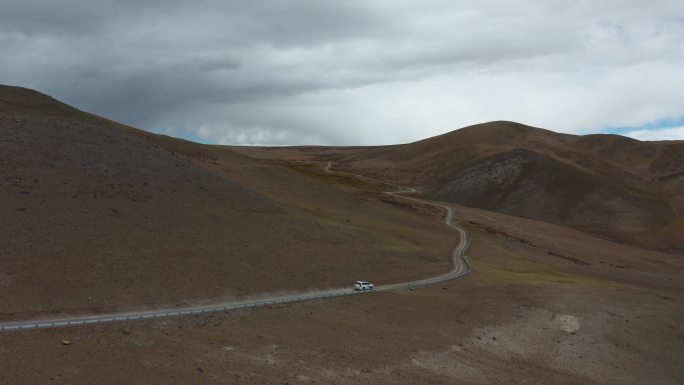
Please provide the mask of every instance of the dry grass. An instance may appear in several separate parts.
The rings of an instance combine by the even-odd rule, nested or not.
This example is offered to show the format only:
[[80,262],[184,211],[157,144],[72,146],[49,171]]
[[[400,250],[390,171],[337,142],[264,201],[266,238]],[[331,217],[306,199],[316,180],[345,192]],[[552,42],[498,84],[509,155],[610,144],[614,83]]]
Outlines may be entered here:
[[20,108],[5,107],[0,116],[1,153],[0,201],[4,202],[0,219],[0,282],[5,300],[0,306],[0,317],[4,320],[38,316],[48,313],[70,314],[186,304],[212,302],[271,292],[305,290],[347,286],[356,279],[392,282],[429,276],[449,269],[449,250],[457,239],[435,218],[425,217],[408,206],[401,210],[376,200],[377,187],[368,186],[352,178],[333,176],[307,166],[284,167],[280,162],[259,161],[218,146],[206,146],[150,134],[71,110],[66,116],[56,101],[28,91]]
[[[683,271],[682,257],[611,242],[565,227],[472,208],[456,207],[457,218],[471,230],[473,245],[468,253],[476,271],[465,279],[431,287],[193,317],[0,334],[0,384],[92,383],[325,384],[391,383],[396,384],[684,384],[681,363],[684,359]],[[338,150],[242,149],[260,160],[220,147],[203,146],[149,134],[90,118],[79,121],[51,113],[44,115],[0,115],[1,148],[3,175],[12,176],[1,181],[0,289],[3,311],[26,317],[33,311],[92,311],[99,306],[194,303],[273,290],[334,286],[362,276],[379,282],[408,279],[445,271],[455,233],[439,222],[440,213],[423,205],[402,205],[359,180],[321,173],[321,165]],[[517,130],[504,130],[505,140],[519,144],[526,137]],[[283,164],[275,158],[304,160],[319,157],[318,162]],[[115,178],[102,171],[115,166],[128,171]],[[615,145],[600,138],[591,142],[600,148]]]
[[[600,278],[569,270],[550,255],[538,262],[538,251],[519,242],[482,231],[475,231],[471,257],[477,271],[466,279],[429,288],[275,307],[217,315],[66,329],[32,331],[0,335],[4,368],[0,375],[0,382],[23,384],[53,382],[76,383],[83,377],[105,384],[138,381],[222,384],[261,383],[267,384],[296,383],[352,384],[357,383],[429,384],[514,383],[537,384],[679,384],[683,379],[679,364],[684,353],[676,335],[683,333],[684,315],[675,302],[682,298],[682,290],[654,290],[646,287],[617,285],[610,276]],[[26,361],[34,363],[31,371],[24,370]],[[73,342],[69,347],[61,345],[62,338]],[[123,368],[112,373],[111,367]]]
[[684,212],[681,202],[684,191],[684,142],[642,142],[613,135],[574,136],[556,133],[511,122],[492,122],[462,129],[418,142],[395,146],[359,147],[299,147],[272,149],[235,149],[253,156],[273,159],[334,161],[337,167],[399,184],[417,187],[433,198],[494,211],[536,219],[588,231],[606,238],[666,252],[684,252],[683,240],[668,230],[671,222],[679,222]]

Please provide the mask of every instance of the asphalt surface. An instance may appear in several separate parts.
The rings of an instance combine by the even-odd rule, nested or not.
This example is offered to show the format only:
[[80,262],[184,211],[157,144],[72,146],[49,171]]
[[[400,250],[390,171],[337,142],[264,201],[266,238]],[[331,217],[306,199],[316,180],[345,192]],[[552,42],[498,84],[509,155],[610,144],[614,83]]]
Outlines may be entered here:
[[[415,189],[404,187],[356,174],[340,172],[395,188],[397,189],[385,193],[403,199],[440,207],[446,211],[444,223],[458,231],[460,241],[458,246],[452,251],[453,268],[448,272],[435,277],[412,281],[378,286],[372,291],[355,291],[351,288],[325,290],[304,294],[289,294],[256,301],[235,302],[219,304],[208,306],[176,308],[174,309],[86,316],[55,319],[31,320],[9,323],[0,323],[0,331],[7,331],[87,325],[123,321],[133,321],[158,318],[177,317],[188,315],[224,312],[232,310],[331,298],[344,296],[369,294],[375,291],[385,291],[418,287],[435,284],[464,277],[472,271],[472,267],[465,254],[470,244],[467,231],[453,221],[453,209],[447,205],[437,202],[410,197],[405,195],[415,193]],[[324,169],[328,172],[332,172],[330,161]]]

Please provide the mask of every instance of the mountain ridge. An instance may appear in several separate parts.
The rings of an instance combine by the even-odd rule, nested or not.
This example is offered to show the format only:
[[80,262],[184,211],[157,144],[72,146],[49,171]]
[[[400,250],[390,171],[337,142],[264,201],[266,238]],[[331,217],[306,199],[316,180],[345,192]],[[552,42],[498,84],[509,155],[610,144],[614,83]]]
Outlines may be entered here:
[[365,147],[361,146],[343,147],[309,146],[267,149],[204,145],[140,130],[80,111],[46,95],[25,88],[2,86],[0,90],[0,113],[7,115],[59,116],[71,119],[85,119],[90,123],[118,128],[146,141],[152,148],[159,147],[193,161],[212,162],[213,153],[217,151],[236,160],[245,156],[268,157],[267,153],[292,152],[302,159],[333,160],[340,167],[399,184],[418,187],[427,197],[578,228],[611,239],[672,252],[684,253],[684,242],[677,237],[684,229],[684,141],[641,141],[612,134],[570,135],[508,121],[496,121],[469,126],[440,135],[407,144]]
[[565,225],[615,240],[672,252],[684,253],[684,242],[678,235],[684,228],[684,141],[642,141],[611,134],[596,134],[583,136],[564,134],[509,121],[496,121],[466,127],[434,137],[401,145],[364,147],[293,147],[289,150],[241,148],[243,152],[256,156],[269,157],[276,153],[295,158],[335,161],[338,167],[404,185],[416,186],[429,198]]
[[223,147],[203,145],[138,130],[70,107],[38,92],[14,87],[0,87],[0,203],[0,287],[6,300],[0,305],[0,318],[28,311],[67,312],[77,309],[114,309],[118,306],[174,305],[187,301],[230,299],[268,292],[345,286],[360,276],[382,275],[375,282],[421,278],[443,270],[449,263],[450,237],[429,235],[449,233],[440,224],[407,209],[398,210],[385,204],[360,200],[354,194],[316,177],[308,176],[282,166],[256,160]]

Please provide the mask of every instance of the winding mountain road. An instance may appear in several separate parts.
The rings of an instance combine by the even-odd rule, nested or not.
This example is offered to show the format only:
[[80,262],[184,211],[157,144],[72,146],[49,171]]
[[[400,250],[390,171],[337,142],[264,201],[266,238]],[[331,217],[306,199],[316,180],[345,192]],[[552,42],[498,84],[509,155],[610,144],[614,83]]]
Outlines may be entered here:
[[[357,292],[350,288],[324,290],[306,294],[291,294],[271,297],[267,299],[225,303],[208,306],[188,307],[163,310],[119,313],[115,314],[86,316],[44,320],[31,320],[9,323],[0,323],[0,331],[9,331],[97,324],[121,321],[132,321],[159,318],[175,317],[196,314],[223,312],[232,310],[329,298],[356,295],[368,294],[373,292]],[[345,172],[338,172],[392,187],[397,189],[385,193],[403,199],[439,207],[445,210],[445,224],[455,229],[459,234],[459,243],[452,252],[453,267],[449,272],[434,277],[407,282],[376,286],[375,291],[385,291],[424,286],[461,278],[467,275],[472,271],[472,267],[465,254],[470,244],[467,232],[453,221],[453,209],[441,203],[416,198],[404,195],[414,193],[416,189],[400,186],[361,175]],[[331,172],[332,163],[328,162],[325,168],[325,172]]]
[[[400,186],[387,182],[361,175],[348,172],[336,171],[339,173],[347,174],[362,179],[396,188],[396,190],[385,192],[386,194],[406,200],[417,202],[423,204],[435,206],[444,209],[446,213],[444,223],[453,228],[459,233],[459,243],[452,252],[452,270],[444,274],[438,276],[420,280],[379,286],[376,286],[375,290],[381,291],[398,289],[403,288],[411,288],[439,283],[464,277],[472,271],[472,267],[465,253],[470,245],[470,240],[467,231],[453,221],[453,208],[439,202],[420,199],[404,195],[405,194],[412,194],[417,191],[413,188]],[[326,172],[332,173],[332,162],[328,162],[325,168]]]

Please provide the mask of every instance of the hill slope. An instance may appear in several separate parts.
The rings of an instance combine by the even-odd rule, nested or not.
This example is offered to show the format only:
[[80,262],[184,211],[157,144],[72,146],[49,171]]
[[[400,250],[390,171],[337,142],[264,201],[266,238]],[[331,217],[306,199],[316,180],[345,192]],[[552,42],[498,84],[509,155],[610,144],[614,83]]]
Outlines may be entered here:
[[272,291],[345,286],[362,276],[382,282],[433,274],[448,269],[452,235],[434,241],[429,234],[449,234],[438,222],[408,211],[359,199],[351,192],[283,167],[253,160],[224,148],[205,146],[140,131],[76,110],[42,94],[17,87],[0,87],[0,274],[0,293],[5,299],[0,307],[0,317],[30,311],[75,311],[79,309],[111,309],[118,306],[163,305],[216,300]]
[[[561,134],[512,122],[493,122],[465,128],[424,140],[403,145],[370,147],[328,148],[292,148],[292,157],[302,156],[335,161],[338,167],[372,175],[401,184],[419,187],[429,197],[479,208],[552,222],[588,231],[613,239],[668,251],[684,252],[684,240],[680,235],[684,230],[684,142],[643,142],[615,135],[598,135],[578,136]],[[270,150],[261,150],[260,156],[266,156]]]

